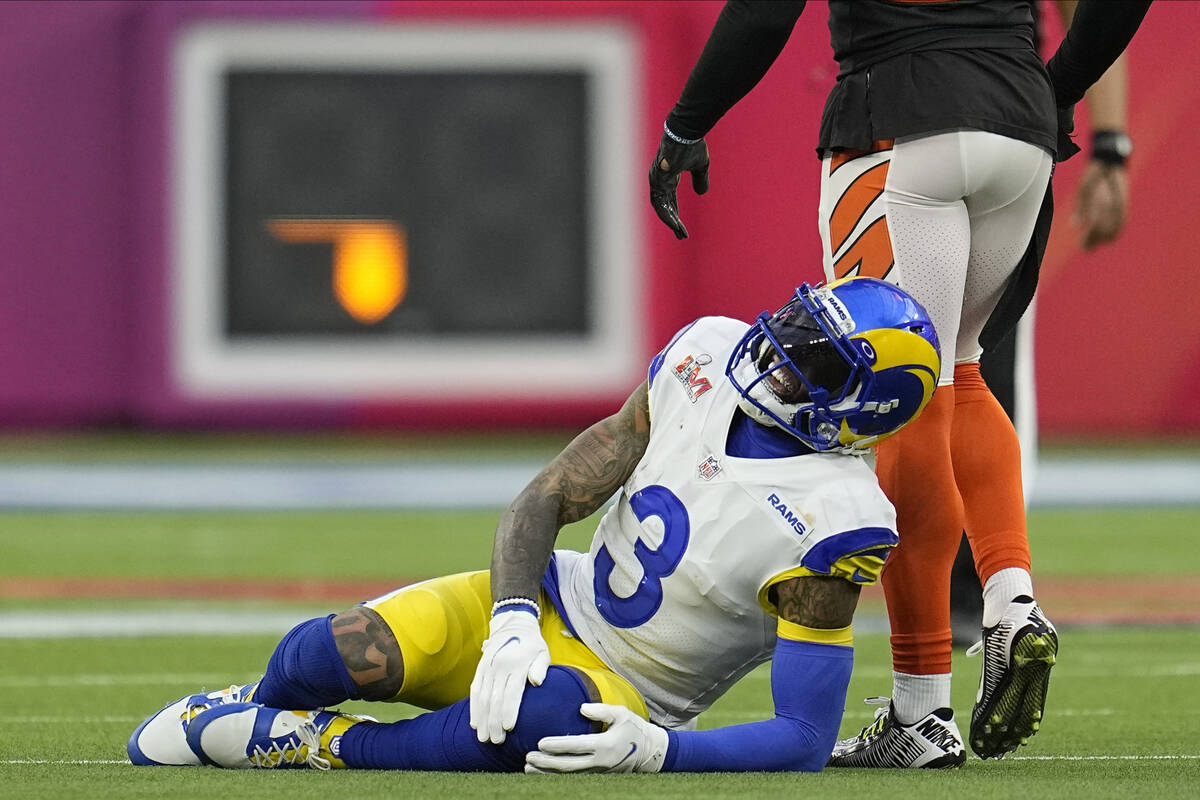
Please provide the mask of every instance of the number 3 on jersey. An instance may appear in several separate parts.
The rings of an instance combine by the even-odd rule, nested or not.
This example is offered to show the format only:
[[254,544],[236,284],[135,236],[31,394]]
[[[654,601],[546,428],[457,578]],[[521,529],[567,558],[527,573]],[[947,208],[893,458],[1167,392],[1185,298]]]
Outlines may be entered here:
[[630,496],[630,505],[637,519],[644,522],[648,517],[660,518],[663,528],[663,538],[657,549],[652,549],[640,538],[634,543],[633,554],[642,567],[643,575],[635,591],[627,597],[618,596],[611,590],[610,579],[616,565],[607,545],[601,547],[595,557],[593,588],[596,607],[605,620],[616,627],[631,628],[645,623],[656,613],[663,600],[662,579],[672,574],[684,555],[690,536],[690,521],[684,504],[665,486],[651,485]]

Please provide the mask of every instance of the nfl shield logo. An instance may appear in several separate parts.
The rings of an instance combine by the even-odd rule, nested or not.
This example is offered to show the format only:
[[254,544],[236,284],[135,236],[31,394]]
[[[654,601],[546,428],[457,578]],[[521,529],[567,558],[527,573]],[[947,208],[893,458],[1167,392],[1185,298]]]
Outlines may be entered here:
[[716,458],[711,455],[699,464],[698,471],[699,476],[706,481],[710,480],[720,472],[721,468]]

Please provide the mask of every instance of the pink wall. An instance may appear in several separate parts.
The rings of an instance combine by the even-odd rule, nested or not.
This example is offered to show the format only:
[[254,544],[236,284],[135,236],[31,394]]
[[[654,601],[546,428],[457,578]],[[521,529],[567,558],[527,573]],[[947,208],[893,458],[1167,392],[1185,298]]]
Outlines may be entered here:
[[0,226],[0,419],[45,424],[106,421],[121,414],[127,400],[129,309],[128,217],[113,213],[128,190],[128,152],[123,146],[127,117],[123,53],[129,32],[127,8],[121,3],[100,2],[83,5],[0,3],[0,103],[0,179],[3,222]]
[[[813,147],[825,95],[837,70],[829,49],[824,7],[810,7],[769,76],[707,137],[714,161],[710,177],[712,188],[704,198],[695,197],[687,183],[681,192],[681,207],[691,238],[679,242],[655,217],[644,194],[633,199],[643,210],[649,288],[646,312],[650,321],[650,338],[656,349],[683,325],[701,315],[718,314],[749,319],[765,309],[780,306],[799,282],[821,280],[820,243],[816,227],[818,162]],[[640,50],[642,83],[637,101],[644,128],[640,145],[645,161],[620,167],[637,171],[639,192],[660,137],[662,121],[674,103],[724,3],[716,2],[662,2],[599,0],[591,2],[435,0],[431,2],[384,2],[384,13],[399,19],[600,20],[623,23],[636,33]],[[632,387],[620,387],[620,391],[589,405],[551,408],[564,423],[587,424],[598,414],[609,413]],[[363,408],[363,422],[403,422],[413,411],[408,405]]]
[[[592,400],[495,408],[471,399],[422,405],[201,404],[180,396],[171,383],[166,344],[168,150],[165,75],[170,40],[181,24],[194,17],[309,16],[469,19],[603,20],[627,25],[640,45],[642,87],[633,99],[642,118],[644,163],[610,166],[645,173],[661,127],[722,4],[715,2],[471,2],[388,2],[384,3],[0,3],[0,68],[25,78],[0,85],[0,169],[7,223],[0,232],[0,425],[64,425],[127,421],[155,426],[265,425],[528,426],[528,420],[577,427],[610,408],[629,386]],[[1081,254],[1066,221],[1079,160],[1066,164],[1056,180],[1060,213],[1045,267],[1037,339],[1041,421],[1046,435],[1172,435],[1200,431],[1200,330],[1182,286],[1200,231],[1183,212],[1200,194],[1200,165],[1175,154],[1200,122],[1199,58],[1180,44],[1200,37],[1200,8],[1191,3],[1157,3],[1131,47],[1134,212],[1122,240],[1098,253]],[[661,342],[690,318],[711,312],[747,317],[780,302],[798,281],[821,279],[816,219],[818,163],[812,150],[823,100],[834,75],[822,3],[812,2],[773,72],[711,133],[712,189],[703,199],[682,188],[682,212],[693,238],[680,243],[655,219],[644,197],[630,198],[643,209],[652,342]]]
[[[707,137],[713,160],[710,193],[701,199],[692,193],[687,178],[680,194],[682,211],[691,238],[680,242],[656,219],[645,197],[636,198],[643,208],[650,271],[652,339],[665,342],[679,327],[704,313],[746,317],[782,303],[799,282],[821,280],[820,245],[816,227],[818,162],[813,148],[824,99],[837,69],[830,52],[822,4],[813,2],[769,76]],[[661,134],[662,121],[674,103],[723,4],[719,2],[554,2],[471,1],[401,2],[384,3],[384,12],[397,18],[609,20],[623,22],[638,35],[643,83],[638,101],[644,129],[641,144],[645,163],[621,166],[638,172],[640,190]]]
[[[1200,125],[1200,55],[1177,44],[1200,38],[1200,4],[1156,3],[1129,49],[1131,89],[1130,118],[1137,151],[1131,162],[1132,211],[1124,234],[1115,244],[1084,254],[1069,223],[1082,157],[1061,166],[1055,181],[1058,214],[1044,268],[1036,332],[1037,374],[1041,426],[1045,437],[1200,434],[1200,326],[1194,322],[1200,304],[1182,292],[1200,244],[1200,231],[1182,211],[1200,199],[1200,161],[1174,155]],[[652,280],[651,316],[656,340],[663,340],[684,322],[706,312],[748,317],[780,301],[798,281],[821,279],[820,246],[816,228],[818,164],[812,149],[824,100],[837,68],[830,55],[823,3],[810,2],[781,58],[755,90],[726,116],[707,139],[713,156],[710,193],[699,199],[684,179],[680,209],[692,237],[679,243],[644,204]],[[641,33],[646,162],[656,148],[660,122],[672,105],[721,7],[722,3],[393,2],[386,9],[395,16],[618,18]],[[1054,45],[1062,32],[1053,13],[1047,15],[1046,42]],[[1079,140],[1085,144],[1089,131],[1086,108],[1078,113]]]
[[1136,150],[1130,162],[1131,211],[1126,230],[1115,244],[1084,254],[1068,220],[1075,184],[1084,162],[1078,158],[1064,164],[1056,179],[1058,213],[1045,260],[1037,310],[1036,346],[1041,428],[1047,436],[1158,434],[1172,437],[1200,432],[1200,303],[1188,287],[1200,247],[1200,229],[1189,216],[1200,201],[1200,164],[1184,150],[1200,124],[1200,55],[1186,43],[1200,38],[1200,3],[1155,2],[1129,49],[1131,88],[1129,119]]

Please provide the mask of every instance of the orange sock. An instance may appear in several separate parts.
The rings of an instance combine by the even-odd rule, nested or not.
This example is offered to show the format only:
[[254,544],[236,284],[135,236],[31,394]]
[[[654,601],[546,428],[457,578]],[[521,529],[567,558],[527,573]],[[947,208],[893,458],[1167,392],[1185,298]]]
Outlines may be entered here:
[[898,672],[921,675],[950,673],[951,669],[951,638],[949,612],[950,574],[963,529],[963,509],[952,467],[950,440],[956,393],[955,386],[939,386],[922,414],[899,433],[877,446],[877,474],[882,488],[896,508],[899,543],[889,557],[882,577],[892,634],[893,669]]
[[958,365],[954,370],[955,401],[950,442],[954,472],[965,511],[965,528],[972,546],[977,570],[983,582],[1002,568],[1015,567],[1030,571],[1030,561],[1022,483],[1019,441],[1011,422],[981,377],[978,363]]

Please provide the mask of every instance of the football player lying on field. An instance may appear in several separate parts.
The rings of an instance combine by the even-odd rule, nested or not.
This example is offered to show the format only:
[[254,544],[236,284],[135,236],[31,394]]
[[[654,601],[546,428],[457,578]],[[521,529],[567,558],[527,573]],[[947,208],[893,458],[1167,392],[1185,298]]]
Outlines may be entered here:
[[[703,317],[681,330],[649,364],[648,376],[617,412],[581,433],[524,489],[499,520],[490,570],[454,575],[411,585],[335,615],[304,621],[282,638],[258,683],[182,698],[145,720],[128,742],[134,764],[553,772],[600,771],[821,770],[834,747],[852,666],[851,621],[861,587],[875,582],[897,538],[894,513],[863,454],[914,418],[930,400],[940,370],[936,334],[925,310],[899,287],[871,278],[849,278],[816,289],[803,284],[780,310],[748,324],[724,317]],[[752,668],[771,658],[774,718],[699,732],[695,718]],[[325,709],[349,699],[405,702],[432,710],[412,719],[386,724]],[[560,527],[593,514],[619,490],[618,498],[599,523],[589,553],[552,549]],[[961,764],[962,744],[945,752],[937,741],[962,742],[931,730],[927,760]],[[955,724],[938,718],[939,731]]]

